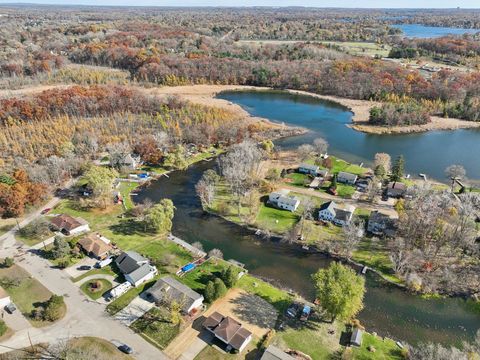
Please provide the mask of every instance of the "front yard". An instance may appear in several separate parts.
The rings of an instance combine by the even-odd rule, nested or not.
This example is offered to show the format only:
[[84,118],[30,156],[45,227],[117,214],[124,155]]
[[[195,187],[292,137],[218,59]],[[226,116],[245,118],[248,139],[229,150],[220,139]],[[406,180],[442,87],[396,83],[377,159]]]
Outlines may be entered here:
[[108,291],[112,288],[111,282],[105,279],[93,279],[86,282],[80,286],[80,289],[89,297],[93,300],[96,300],[100,298]]
[[164,307],[155,307],[133,323],[130,327],[148,341],[161,349],[165,349],[172,340],[179,334],[182,327],[181,324],[173,324],[171,321],[171,317],[169,311]]
[[[14,265],[9,268],[0,267],[0,284],[10,296],[13,302],[24,316],[28,319],[33,326],[40,327],[51,325],[53,323],[46,321],[33,319],[32,310],[42,307],[45,302],[53,295],[50,291],[39,282],[29,275],[30,274],[18,265]],[[65,316],[66,308],[64,306],[61,317]]]

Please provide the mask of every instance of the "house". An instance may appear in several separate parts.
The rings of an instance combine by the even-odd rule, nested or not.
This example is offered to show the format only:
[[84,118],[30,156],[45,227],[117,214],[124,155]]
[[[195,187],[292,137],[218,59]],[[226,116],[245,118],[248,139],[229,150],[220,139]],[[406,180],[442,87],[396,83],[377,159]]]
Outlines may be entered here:
[[388,215],[383,213],[379,211],[373,211],[370,215],[367,226],[367,231],[372,234],[379,236],[385,235],[388,236],[392,236],[395,234],[396,226],[396,219],[394,219]]
[[0,287],[0,308],[4,309],[3,308],[11,303],[11,301],[10,297],[2,287]]
[[296,211],[300,204],[300,200],[296,197],[292,196],[288,196],[290,191],[286,189],[282,189],[278,191],[272,192],[269,196],[269,203],[280,209],[291,211]]
[[134,170],[139,166],[141,162],[139,158],[137,157],[135,157],[131,154],[127,154],[120,160],[119,165],[130,170]]
[[158,272],[158,271],[155,267],[150,265],[149,260],[145,258],[136,252],[132,251],[126,251],[116,258],[115,262],[118,268],[124,275],[126,280],[136,287],[141,284],[153,278]]
[[397,198],[401,198],[405,196],[407,189],[406,185],[400,182],[390,182],[387,186],[387,195],[388,197]]
[[109,240],[102,236],[97,233],[91,233],[79,240],[77,244],[81,247],[86,254],[99,260],[105,259],[109,254],[112,249],[112,247]]
[[339,172],[337,175],[337,182],[349,185],[353,185],[356,183],[358,176],[354,174],[346,172]]
[[69,215],[65,214],[60,215],[56,216],[51,220],[51,224],[52,228],[56,231],[60,231],[67,235],[76,235],[81,233],[90,231],[88,223],[84,220],[80,218],[74,218]]
[[355,328],[352,333],[351,337],[350,342],[351,345],[360,347],[362,343],[363,331],[358,328]]
[[317,176],[318,176],[322,178],[326,178],[328,174],[328,170],[326,169],[321,169],[317,171]]
[[276,347],[272,345],[269,345],[265,351],[260,359],[261,360],[295,360],[295,358]]
[[252,333],[246,329],[237,321],[230,317],[225,317],[221,314],[217,312],[213,312],[203,323],[203,327],[221,341],[227,346],[227,351],[233,349],[240,352],[245,348],[252,339]]
[[315,177],[309,185],[310,188],[317,189],[320,187],[323,182],[323,179],[320,177]]
[[170,276],[166,276],[159,279],[146,293],[147,297],[158,304],[163,304],[169,302],[175,301],[182,306],[182,311],[187,314],[200,308],[203,303],[204,297],[185,285]]
[[325,203],[320,207],[318,216],[319,220],[324,221],[332,222],[336,225],[341,226],[347,225],[352,220],[354,212],[356,208],[352,205],[338,205],[333,201]]
[[319,166],[307,164],[301,164],[298,169],[298,172],[315,176],[317,175],[319,170]]

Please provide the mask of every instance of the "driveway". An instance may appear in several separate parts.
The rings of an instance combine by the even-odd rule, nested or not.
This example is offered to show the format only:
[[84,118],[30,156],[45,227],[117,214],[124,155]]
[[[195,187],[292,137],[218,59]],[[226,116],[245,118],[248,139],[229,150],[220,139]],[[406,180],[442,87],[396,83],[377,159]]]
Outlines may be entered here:
[[78,266],[79,267],[83,265],[87,265],[92,267],[96,264],[98,260],[88,257],[86,257],[81,260],[75,264],[71,266],[64,269],[63,271],[67,274],[72,278],[76,278],[86,273],[88,271],[82,270],[78,270]]
[[148,301],[144,299],[140,296],[137,296],[130,304],[116,314],[115,314],[114,318],[119,321],[126,326],[129,326],[138,319],[155,306],[154,303]]

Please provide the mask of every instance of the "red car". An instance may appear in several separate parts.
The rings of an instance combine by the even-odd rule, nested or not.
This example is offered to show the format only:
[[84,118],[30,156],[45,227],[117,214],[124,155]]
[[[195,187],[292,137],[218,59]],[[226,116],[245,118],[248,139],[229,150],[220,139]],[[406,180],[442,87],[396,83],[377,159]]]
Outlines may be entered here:
[[41,212],[42,215],[47,214],[50,210],[51,212],[51,208],[45,208],[47,209],[43,209]]

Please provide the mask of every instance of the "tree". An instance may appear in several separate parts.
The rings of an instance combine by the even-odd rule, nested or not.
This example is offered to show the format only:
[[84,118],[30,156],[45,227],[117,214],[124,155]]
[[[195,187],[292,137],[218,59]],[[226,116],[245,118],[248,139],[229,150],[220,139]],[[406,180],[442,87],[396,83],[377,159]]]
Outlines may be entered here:
[[323,154],[326,154],[328,149],[329,144],[328,143],[325,139],[321,138],[318,138],[314,140],[313,145],[314,150],[317,154],[319,156]]
[[169,307],[170,313],[170,322],[175,325],[176,325],[182,322],[182,315],[181,317],[182,305],[175,300],[171,302]]
[[140,139],[137,143],[134,148],[134,152],[140,156],[141,160],[145,163],[153,165],[158,165],[162,162],[163,155],[162,151],[158,147],[157,142],[153,136],[147,136]]
[[68,256],[70,253],[71,249],[68,243],[63,236],[55,236],[53,244],[52,255],[53,259],[59,259]]
[[215,286],[213,282],[214,281],[208,281],[208,282],[204,290],[204,296],[205,300],[209,303],[211,303],[216,300],[216,295]]
[[393,166],[392,171],[392,181],[397,181],[401,180],[404,176],[405,166],[405,161],[403,155],[399,155],[396,160]]
[[44,320],[50,321],[54,321],[58,320],[62,317],[63,313],[63,308],[65,305],[63,296],[55,295],[54,293],[46,303],[44,308],[43,315]]
[[192,242],[192,246],[197,249],[201,251],[204,251],[203,244],[201,242],[197,241],[193,243]]
[[313,146],[309,144],[303,144],[298,147],[297,152],[298,156],[301,161],[304,161],[311,157],[315,150]]
[[114,168],[118,170],[123,166],[125,157],[129,154],[131,153],[131,148],[129,144],[125,142],[120,142],[118,143],[110,144],[107,150],[109,155],[110,165]]
[[223,259],[223,252],[220,250],[216,248],[214,248],[208,252],[208,256],[211,257],[213,257],[219,259]]
[[453,193],[454,189],[456,180],[460,180],[464,178],[466,175],[466,171],[464,167],[460,165],[454,165],[456,164],[448,166],[445,170],[445,173],[447,177],[448,178],[452,181],[452,185],[451,190]]
[[365,230],[365,222],[361,220],[357,221],[352,220],[342,228],[344,236],[344,240],[341,240],[343,244],[342,251],[344,256],[349,259],[352,255],[353,251],[355,251],[358,245],[364,236]]
[[215,196],[215,183],[207,177],[203,176],[195,186],[196,193],[200,200],[204,209],[209,208],[212,204],[214,200]]
[[337,187],[337,174],[334,174],[332,178],[332,179],[331,183],[330,188],[335,190]]
[[4,267],[9,268],[14,265],[14,259],[10,257],[6,257],[4,260],[3,265]]
[[185,157],[185,150],[183,146],[179,144],[175,147],[174,151],[169,152],[165,155],[164,162],[165,166],[166,166],[177,169],[185,169],[188,165],[188,163]]
[[227,292],[228,290],[224,282],[219,278],[215,278],[214,282],[215,296],[216,299],[223,297]]
[[169,199],[162,199],[159,203],[151,207],[148,211],[144,221],[145,221],[147,227],[157,233],[166,233],[171,231],[173,223],[172,220],[173,220],[175,208],[172,201]]
[[114,180],[118,177],[118,173],[116,170],[105,167],[99,166],[91,166],[85,173],[83,177],[86,182],[93,192],[93,197],[105,207],[111,198],[112,194],[112,185]]
[[351,269],[337,262],[332,262],[328,268],[320,270],[312,276],[316,290],[317,297],[322,307],[332,318],[332,322],[337,318],[344,320],[348,320],[354,317],[363,307],[363,299],[365,292],[365,279],[357,274]]
[[386,174],[390,172],[391,170],[391,158],[389,154],[385,153],[376,153],[374,159],[374,167],[375,169],[380,166],[384,169],[385,173]]
[[379,164],[374,169],[374,175],[379,178],[381,178],[385,177],[386,173],[387,173],[383,165]]
[[221,277],[224,283],[228,288],[232,288],[236,283],[238,279],[238,273],[237,269],[233,266],[229,266],[228,268],[222,270]]

